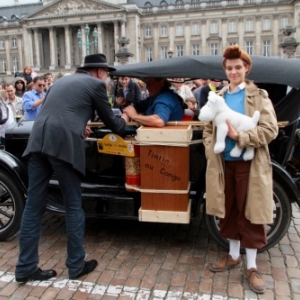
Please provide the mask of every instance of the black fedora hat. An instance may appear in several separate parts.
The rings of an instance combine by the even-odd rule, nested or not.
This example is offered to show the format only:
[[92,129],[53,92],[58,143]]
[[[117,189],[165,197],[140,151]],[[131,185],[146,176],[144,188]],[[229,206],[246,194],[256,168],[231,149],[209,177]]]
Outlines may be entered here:
[[84,64],[80,67],[77,69],[94,68],[108,68],[110,72],[111,71],[115,71],[116,69],[110,66],[107,62],[106,57],[104,54],[99,53],[97,54],[93,54],[85,56],[84,60]]

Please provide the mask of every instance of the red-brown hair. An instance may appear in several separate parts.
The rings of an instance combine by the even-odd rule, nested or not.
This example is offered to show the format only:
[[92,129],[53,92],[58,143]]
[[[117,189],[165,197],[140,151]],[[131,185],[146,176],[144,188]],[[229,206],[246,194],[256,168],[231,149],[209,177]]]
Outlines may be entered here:
[[252,66],[252,62],[250,57],[248,53],[243,50],[236,44],[237,45],[230,46],[225,49],[223,56],[224,57],[223,62],[223,66],[225,69],[226,65],[226,60],[235,59],[239,59],[243,60],[244,64],[249,67],[247,74],[250,72]]

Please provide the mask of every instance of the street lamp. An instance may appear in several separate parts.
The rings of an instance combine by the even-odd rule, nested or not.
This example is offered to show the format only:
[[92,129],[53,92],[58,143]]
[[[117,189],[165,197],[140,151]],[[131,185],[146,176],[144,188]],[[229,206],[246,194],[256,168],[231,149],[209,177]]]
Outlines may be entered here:
[[174,53],[171,47],[169,48],[167,53],[169,58],[172,58],[173,57],[173,53]]
[[77,33],[78,45],[80,49],[82,49],[82,45],[85,45],[86,47],[86,55],[89,55],[90,53],[90,45],[95,44],[95,48],[97,48],[98,44],[98,32],[95,26],[95,29],[94,27],[93,36],[94,40],[91,42],[89,42],[89,39],[90,29],[88,25],[89,24],[85,24],[84,30],[85,32],[85,43],[82,42],[82,33],[80,28]]

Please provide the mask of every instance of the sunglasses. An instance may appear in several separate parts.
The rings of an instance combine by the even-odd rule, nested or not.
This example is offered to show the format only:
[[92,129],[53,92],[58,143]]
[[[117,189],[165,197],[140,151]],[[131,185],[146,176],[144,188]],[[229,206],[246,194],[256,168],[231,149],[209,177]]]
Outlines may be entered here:
[[42,84],[38,84],[38,87],[44,87],[46,85]]
[[25,82],[20,81],[16,82],[17,84],[22,83],[20,84],[25,84],[23,83]]

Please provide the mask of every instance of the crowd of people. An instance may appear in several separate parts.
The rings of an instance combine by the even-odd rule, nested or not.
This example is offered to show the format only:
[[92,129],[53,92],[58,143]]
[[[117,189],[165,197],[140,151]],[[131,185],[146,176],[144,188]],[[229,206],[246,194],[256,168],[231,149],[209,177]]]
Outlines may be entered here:
[[[30,280],[46,280],[56,275],[55,270],[42,270],[38,268],[38,245],[40,234],[41,218],[44,210],[48,183],[53,171],[57,174],[64,198],[66,213],[68,255],[66,263],[70,279],[76,279],[93,271],[97,266],[97,260],[85,261],[85,253],[83,247],[84,225],[84,214],[82,208],[80,186],[85,167],[84,140],[91,132],[87,122],[96,116],[115,133],[122,134],[126,131],[126,124],[130,119],[146,126],[163,127],[169,121],[179,121],[184,119],[187,110],[192,112],[190,120],[197,120],[199,111],[206,103],[210,91],[216,92],[223,96],[227,104],[234,110],[243,114],[251,115],[256,109],[261,111],[260,121],[256,128],[247,132],[237,132],[228,120],[228,131],[224,152],[217,154],[213,151],[216,138],[216,128],[213,122],[206,125],[203,134],[207,166],[206,183],[207,213],[220,217],[220,234],[229,240],[229,253],[210,265],[209,269],[213,272],[220,272],[233,268],[241,263],[240,246],[246,249],[247,266],[245,270],[251,289],[257,293],[264,293],[265,283],[257,270],[256,259],[257,250],[266,244],[266,234],[264,224],[272,222],[272,174],[268,153],[268,143],[276,137],[278,131],[275,113],[267,93],[257,87],[245,77],[251,71],[252,63],[248,54],[236,45],[226,48],[224,55],[223,66],[228,82],[218,78],[189,80],[184,78],[168,78],[150,77],[139,79],[122,76],[115,80],[109,77],[109,71],[116,70],[109,66],[103,53],[85,56],[84,65],[68,76],[63,76],[53,84],[53,78],[51,72],[40,76],[33,73],[30,67],[26,67],[23,73],[17,75],[13,83],[6,83],[0,91],[3,106],[2,117],[9,125],[18,115],[24,115],[25,120],[36,120],[24,155],[28,157],[29,188],[27,201],[22,220],[20,232],[20,254],[16,269],[16,281],[23,282]],[[259,149],[251,161],[243,161],[242,156],[233,158],[229,154],[236,142],[242,148],[251,146]],[[111,108],[120,108],[121,115],[116,116]],[[266,177],[263,182],[256,180],[257,173]],[[86,88],[82,89],[81,82],[85,82]],[[1,139],[5,136],[1,130]]]

